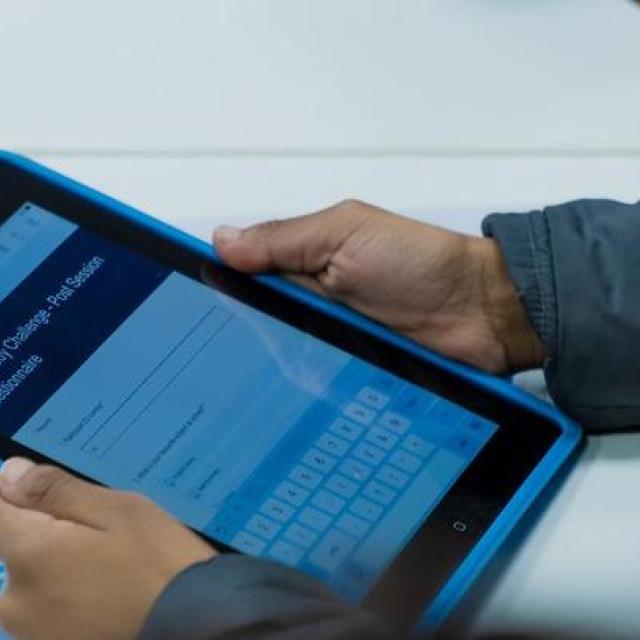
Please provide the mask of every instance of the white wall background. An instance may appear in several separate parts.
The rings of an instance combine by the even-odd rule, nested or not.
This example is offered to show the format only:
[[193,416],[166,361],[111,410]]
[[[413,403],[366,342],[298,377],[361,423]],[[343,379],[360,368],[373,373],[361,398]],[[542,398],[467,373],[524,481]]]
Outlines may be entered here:
[[[472,233],[486,211],[523,209],[583,196],[606,196],[632,201],[640,198],[640,8],[628,0],[261,0],[112,0],[100,3],[77,0],[0,0],[0,146],[27,154],[203,236],[218,222],[242,223],[310,210],[350,195]],[[640,437],[622,436],[591,441],[580,464],[499,580],[488,587],[475,620],[477,630],[516,625],[587,629],[597,637],[640,637]]]

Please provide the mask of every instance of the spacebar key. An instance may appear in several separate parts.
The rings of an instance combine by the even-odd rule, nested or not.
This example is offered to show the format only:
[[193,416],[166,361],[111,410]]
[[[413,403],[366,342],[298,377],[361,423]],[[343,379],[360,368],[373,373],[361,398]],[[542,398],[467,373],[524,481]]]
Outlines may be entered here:
[[308,558],[309,562],[327,571],[334,571],[343,561],[352,550],[356,543],[355,539],[337,530],[331,530],[317,546]]

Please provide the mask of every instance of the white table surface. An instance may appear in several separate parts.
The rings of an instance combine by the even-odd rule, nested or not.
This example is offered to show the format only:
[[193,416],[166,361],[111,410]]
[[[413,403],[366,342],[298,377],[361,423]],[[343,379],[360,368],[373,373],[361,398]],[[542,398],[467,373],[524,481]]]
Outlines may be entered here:
[[[492,0],[350,0],[269,0],[203,0],[90,3],[78,0],[0,0],[0,146],[26,153],[204,238],[218,222],[241,224],[311,210],[346,197],[358,197],[416,217],[473,233],[486,212],[524,209],[584,196],[638,200],[640,191],[640,10],[625,0],[538,0],[529,3]],[[482,584],[474,619],[476,631],[521,626],[586,629],[595,637],[640,637],[640,434],[590,439],[581,459],[515,553],[506,553],[502,572]]]

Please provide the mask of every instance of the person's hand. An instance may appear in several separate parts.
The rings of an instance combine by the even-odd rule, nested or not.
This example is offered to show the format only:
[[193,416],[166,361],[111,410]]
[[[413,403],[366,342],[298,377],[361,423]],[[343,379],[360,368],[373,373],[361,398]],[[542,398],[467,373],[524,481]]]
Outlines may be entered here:
[[357,201],[347,201],[320,212],[297,218],[260,224],[245,230],[223,227],[216,230],[214,240],[219,255],[230,266],[245,272],[278,271],[299,283],[347,305],[445,355],[493,372],[516,371],[540,365],[544,355],[542,345],[529,323],[508,273],[498,245],[494,240],[469,236],[411,220]]
[[83,481],[55,467],[35,464],[23,458],[14,458],[7,461],[0,472],[0,556],[7,566],[9,575],[8,586],[0,598],[0,625],[17,640],[125,639],[135,638],[154,601],[176,574],[191,564],[214,557],[216,550],[148,500],[137,494],[114,491]]

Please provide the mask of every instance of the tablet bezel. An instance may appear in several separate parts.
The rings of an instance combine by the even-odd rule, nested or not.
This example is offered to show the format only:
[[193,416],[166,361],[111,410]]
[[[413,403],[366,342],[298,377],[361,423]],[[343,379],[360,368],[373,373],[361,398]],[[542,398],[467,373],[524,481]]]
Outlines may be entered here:
[[[124,216],[121,205],[61,179],[47,178],[47,174],[38,170],[30,171],[0,157],[0,223],[28,201],[63,216],[84,227],[109,237],[197,280],[214,281],[217,288],[312,334],[486,417],[500,425],[498,431],[467,469],[363,601],[363,605],[403,626],[417,619],[441,591],[533,474],[561,441],[565,443],[565,458],[570,449],[567,424],[551,413],[508,393],[506,384],[483,384],[487,377],[450,366],[442,359],[420,350],[405,348],[387,332],[353,316],[351,321],[341,316],[345,312],[323,301],[319,304],[308,304],[310,294],[296,291],[291,285],[279,287],[263,278],[254,278],[236,273],[216,262],[202,247],[198,250],[191,240],[156,221],[152,223],[131,211]],[[47,459],[3,436],[0,442],[0,457],[25,453],[41,461]],[[570,439],[574,445],[578,438],[573,432]]]

